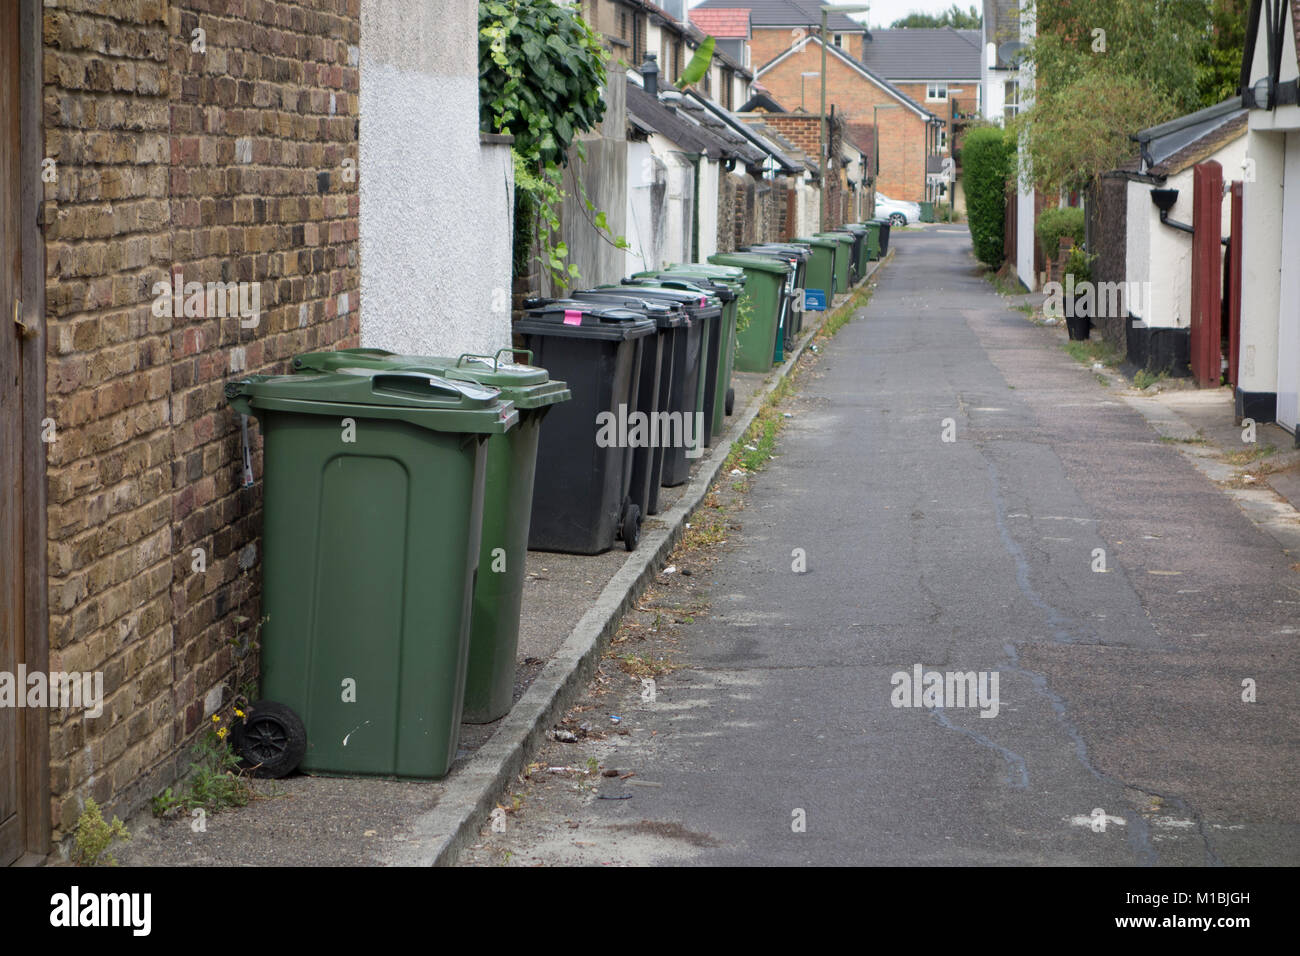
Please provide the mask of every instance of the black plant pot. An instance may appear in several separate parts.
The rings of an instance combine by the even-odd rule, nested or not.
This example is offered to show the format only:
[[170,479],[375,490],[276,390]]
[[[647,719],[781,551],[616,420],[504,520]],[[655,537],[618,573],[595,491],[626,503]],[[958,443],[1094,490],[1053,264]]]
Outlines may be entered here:
[[1075,341],[1089,340],[1091,323],[1089,316],[1080,316],[1078,307],[1081,297],[1076,294],[1070,314],[1065,317],[1069,339]]

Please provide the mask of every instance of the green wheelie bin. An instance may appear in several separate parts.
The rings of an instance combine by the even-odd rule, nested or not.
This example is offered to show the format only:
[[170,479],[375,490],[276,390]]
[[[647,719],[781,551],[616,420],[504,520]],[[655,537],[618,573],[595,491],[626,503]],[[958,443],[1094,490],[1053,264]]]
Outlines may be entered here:
[[935,223],[935,203],[931,201],[923,201],[919,203],[920,209],[919,221],[923,223]]
[[878,221],[871,220],[860,224],[867,228],[866,240],[868,261],[875,261],[881,259],[880,236],[880,225]]
[[838,242],[835,258],[835,269],[838,294],[845,294],[852,290],[851,268],[853,237],[846,233],[829,231],[814,234],[820,238],[828,238]]
[[748,300],[748,322],[745,329],[738,329],[734,368],[743,371],[766,372],[772,368],[778,333],[782,328],[783,311],[786,307],[786,283],[794,268],[790,263],[770,256],[748,253],[717,253],[708,257],[711,264],[742,267],[746,273],[745,297],[742,301],[741,312],[747,311],[743,301]]
[[792,240],[810,247],[812,255],[807,264],[806,270],[805,289],[818,290],[824,292],[828,308],[836,290],[834,284],[834,267],[835,251],[839,245],[837,240],[817,237]]
[[[467,723],[488,723],[506,714],[512,703],[525,565],[539,434],[543,418],[553,405],[572,398],[566,383],[551,379],[546,369],[533,366],[530,351],[506,348],[491,356],[464,354],[457,358],[403,355],[377,349],[347,349],[296,356],[292,363],[294,370],[330,371],[352,367],[420,370],[455,381],[468,381],[499,389],[502,400],[511,401],[519,413],[519,426],[488,439],[481,547],[474,596],[462,720]],[[524,356],[525,364],[514,363],[515,354]]]
[[488,439],[516,427],[520,413],[494,389],[411,370],[349,368],[342,371],[273,376],[255,375],[227,383],[225,393],[234,410],[258,419],[264,442],[261,694],[233,735],[237,754],[264,775],[281,776],[296,767],[324,774],[438,778],[446,774],[456,753],[462,711],[475,575],[479,561]]

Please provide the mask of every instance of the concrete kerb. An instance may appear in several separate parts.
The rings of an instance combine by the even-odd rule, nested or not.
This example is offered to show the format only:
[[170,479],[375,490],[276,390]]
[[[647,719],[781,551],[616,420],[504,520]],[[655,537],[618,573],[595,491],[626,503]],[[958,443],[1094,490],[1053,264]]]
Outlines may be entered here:
[[[730,453],[731,442],[721,440],[702,461],[677,503],[661,516],[664,526],[644,533],[637,550],[629,556],[487,742],[470,759],[468,764],[448,778],[438,805],[412,822],[412,833],[390,862],[402,866],[453,866],[460,852],[479,839],[478,832],[488,821],[497,798],[521,770],[536,744],[580,695],[626,610],[643,592],[684,533],[684,524],[704,499]],[[732,422],[731,440],[744,435],[772,392],[788,376],[821,327],[840,310],[851,307],[851,297],[806,330],[790,355]],[[852,292],[862,287],[893,254],[892,250],[885,258],[874,263]]]

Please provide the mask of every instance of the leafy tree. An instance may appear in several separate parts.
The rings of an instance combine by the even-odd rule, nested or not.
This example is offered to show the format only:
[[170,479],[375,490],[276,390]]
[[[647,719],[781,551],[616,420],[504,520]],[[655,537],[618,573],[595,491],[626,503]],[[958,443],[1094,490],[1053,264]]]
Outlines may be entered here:
[[1066,86],[1039,91],[1033,107],[1018,116],[1011,126],[1016,135],[1023,135],[1029,162],[1026,171],[1036,187],[1050,193],[1062,188],[1083,189],[1097,177],[1135,154],[1129,134],[1171,118],[1179,113],[1165,99],[1140,80],[1106,68],[1088,71]]
[[1201,104],[1207,106],[1216,104],[1238,93],[1241,61],[1245,47],[1249,0],[1212,0],[1212,39],[1203,62],[1198,66],[1197,81]]
[[933,14],[914,12],[893,22],[890,28],[933,28],[952,27],[956,29],[980,29],[982,22],[982,14],[977,6],[972,4],[966,12],[954,3],[949,9],[940,14]]
[[1032,163],[1024,172],[1027,183],[1049,192],[1061,187],[1081,188],[1132,155],[1131,133],[1201,107],[1198,65],[1206,60],[1211,34],[1210,0],[1091,0],[1080,4],[1056,2],[1037,4],[1037,35],[1024,54],[1034,76],[1033,105],[1019,115],[1011,126],[1017,135],[1022,135]]

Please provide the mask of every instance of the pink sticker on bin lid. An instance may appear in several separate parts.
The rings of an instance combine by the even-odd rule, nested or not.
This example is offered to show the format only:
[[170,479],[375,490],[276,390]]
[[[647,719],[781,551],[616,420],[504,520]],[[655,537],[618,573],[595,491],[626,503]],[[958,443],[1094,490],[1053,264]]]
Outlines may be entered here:
[[707,297],[701,296],[699,302],[699,306],[702,307],[706,306],[707,302]]
[[570,325],[582,325],[582,312],[579,310],[565,310],[563,324]]

